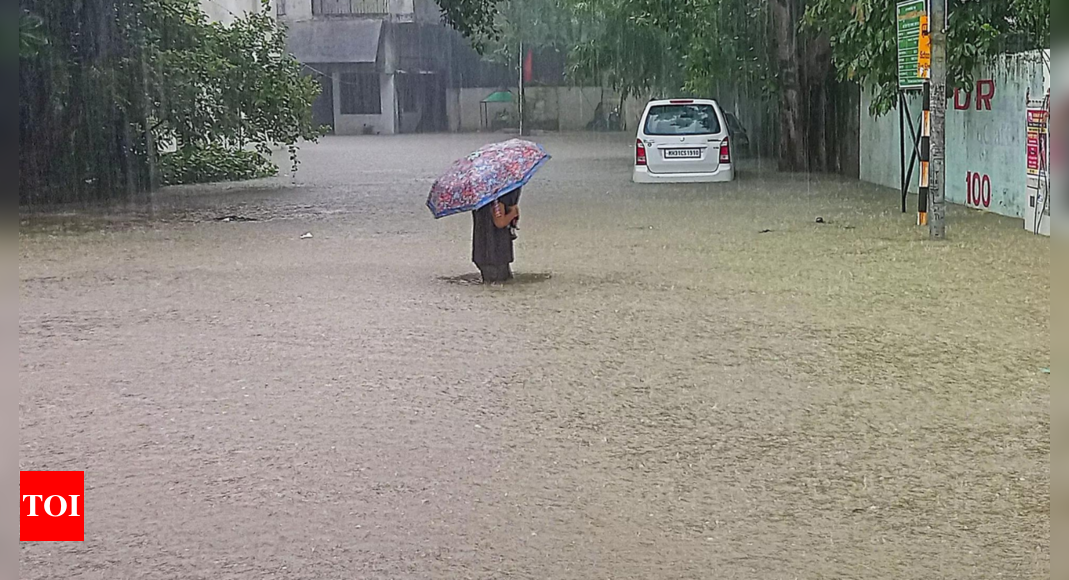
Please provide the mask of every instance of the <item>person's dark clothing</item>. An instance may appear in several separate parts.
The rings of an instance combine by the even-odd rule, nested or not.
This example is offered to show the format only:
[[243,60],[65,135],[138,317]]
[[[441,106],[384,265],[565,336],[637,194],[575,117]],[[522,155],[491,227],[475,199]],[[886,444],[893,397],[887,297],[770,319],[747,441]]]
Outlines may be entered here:
[[480,271],[482,279],[484,283],[503,283],[513,279],[513,275],[510,264],[500,265],[496,265],[482,264],[477,266]]
[[[489,204],[473,212],[473,247],[472,260],[479,269],[485,282],[504,282],[512,278],[511,265],[514,259],[512,228],[497,228],[493,220],[493,204]],[[498,199],[507,208],[518,205],[519,189]]]

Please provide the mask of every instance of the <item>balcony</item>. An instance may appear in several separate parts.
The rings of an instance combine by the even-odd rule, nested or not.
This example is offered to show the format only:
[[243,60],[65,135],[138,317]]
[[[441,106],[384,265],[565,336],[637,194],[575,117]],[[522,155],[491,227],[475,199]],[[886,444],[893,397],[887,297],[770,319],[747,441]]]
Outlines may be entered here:
[[[290,15],[287,20],[302,20],[308,18],[373,18],[401,22],[418,22],[434,24],[441,24],[441,15],[435,0],[288,0],[291,9],[294,3],[300,3],[304,15],[297,14],[298,10],[282,10]],[[275,0],[282,3],[287,0]]]
[[312,0],[312,15],[317,16],[385,16],[392,14],[398,14],[408,4],[411,8],[411,2],[386,0]]

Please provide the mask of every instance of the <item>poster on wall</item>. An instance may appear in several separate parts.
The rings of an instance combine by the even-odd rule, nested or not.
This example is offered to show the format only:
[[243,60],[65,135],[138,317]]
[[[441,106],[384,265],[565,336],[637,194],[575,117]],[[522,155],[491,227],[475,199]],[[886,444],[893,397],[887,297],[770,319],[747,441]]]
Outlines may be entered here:
[[1036,108],[1033,102],[1027,110],[1027,171],[1030,176],[1043,177],[1047,171],[1047,158],[1049,127],[1049,112],[1044,108]]
[[1069,109],[1069,65],[1064,59],[1065,53],[1064,48],[1059,48],[1062,55],[1059,65],[1060,71],[1055,82],[1052,76],[1053,59],[1051,51],[1046,51],[1046,62],[1045,79],[1046,91],[1049,96],[1052,87],[1057,83],[1055,100],[1050,102],[1049,134],[1051,163],[1050,168],[1050,181],[1054,199],[1049,200],[1050,213],[1053,219],[1063,224],[1068,214],[1065,203],[1065,185],[1064,178],[1066,163],[1065,132],[1067,113]]
[[1029,100],[1026,112],[1027,137],[1026,141],[1027,155],[1026,163],[1027,179],[1027,203],[1025,211],[1025,228],[1036,234],[1049,235],[1050,207],[1050,119],[1050,102],[1048,97],[1041,100]]

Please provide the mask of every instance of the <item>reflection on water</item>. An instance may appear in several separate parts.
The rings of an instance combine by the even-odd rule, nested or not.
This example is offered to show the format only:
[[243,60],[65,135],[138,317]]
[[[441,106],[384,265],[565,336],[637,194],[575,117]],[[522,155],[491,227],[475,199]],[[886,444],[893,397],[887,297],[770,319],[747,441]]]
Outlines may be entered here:
[[[541,283],[552,279],[552,274],[548,273],[515,273],[514,278],[505,284],[509,286]],[[480,274],[476,272],[453,276],[448,276],[438,277],[439,280],[450,284],[465,285],[482,285],[483,283]]]

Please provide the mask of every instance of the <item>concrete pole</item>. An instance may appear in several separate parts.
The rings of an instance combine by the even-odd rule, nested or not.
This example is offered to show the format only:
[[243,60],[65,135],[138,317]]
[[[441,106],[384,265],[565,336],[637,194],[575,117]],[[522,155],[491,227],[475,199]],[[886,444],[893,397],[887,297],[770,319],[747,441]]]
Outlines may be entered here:
[[932,44],[931,83],[931,123],[930,156],[930,194],[931,198],[929,222],[930,239],[935,240],[946,240],[946,154],[945,150],[946,140],[945,130],[946,124],[947,90],[947,9],[946,0],[931,0],[930,25]]

